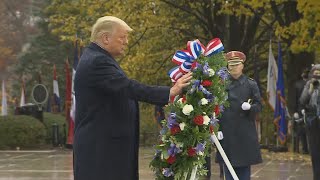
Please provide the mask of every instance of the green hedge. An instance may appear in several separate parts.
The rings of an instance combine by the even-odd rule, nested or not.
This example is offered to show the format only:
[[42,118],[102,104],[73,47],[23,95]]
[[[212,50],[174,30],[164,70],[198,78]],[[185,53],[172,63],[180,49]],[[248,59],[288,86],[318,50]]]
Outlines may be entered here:
[[3,149],[14,149],[17,147],[21,147],[30,148],[37,147],[40,145],[45,145],[46,131],[43,124],[38,120],[30,116],[27,116],[21,115],[19,116],[12,116],[0,117],[0,148]]
[[52,126],[53,124],[57,124],[59,128],[59,137],[64,139],[60,139],[60,143],[61,141],[62,143],[66,141],[66,139],[65,139],[68,133],[68,124],[66,121],[65,116],[63,116],[60,114],[46,113],[46,111],[43,115],[43,122],[45,126],[47,133],[46,141],[47,143],[51,143],[52,139]]
[[22,149],[35,148],[40,148],[44,147],[51,146],[52,142],[52,126],[55,122],[59,127],[59,138],[60,136],[59,143],[65,143],[68,130],[68,126],[66,122],[65,117],[60,114],[44,113],[43,116],[43,122],[41,122],[37,119],[31,116],[20,115],[10,116],[0,116],[0,149],[16,149],[18,146]]

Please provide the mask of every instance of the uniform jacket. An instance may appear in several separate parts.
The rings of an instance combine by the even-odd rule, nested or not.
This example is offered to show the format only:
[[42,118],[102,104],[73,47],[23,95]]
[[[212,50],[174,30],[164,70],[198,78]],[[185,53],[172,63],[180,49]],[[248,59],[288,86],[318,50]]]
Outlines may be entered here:
[[[255,119],[256,113],[261,111],[262,107],[260,100],[261,100],[259,90],[257,84],[254,80],[250,79],[244,75],[242,75],[237,79],[233,79],[231,76],[231,82],[227,88],[228,95],[228,99],[230,106],[225,109],[220,120],[220,128],[222,132],[224,137],[221,141],[222,146],[225,150],[226,154],[231,162],[232,166],[237,167],[249,166],[254,164],[261,163],[262,161],[260,149],[255,123]],[[243,102],[247,102],[250,98],[252,100],[251,109],[247,111],[242,110],[241,106]],[[219,154],[218,155],[218,161],[223,161]]]
[[310,148],[313,173],[313,179],[315,180],[319,180],[320,178],[320,87],[315,87],[314,85],[314,90],[311,92],[309,92],[310,84],[315,80],[309,80],[306,84],[303,91],[301,96],[300,99],[301,104],[304,105],[305,109],[306,116],[305,121],[307,126],[308,138],[308,143]]
[[314,87],[314,89],[310,94],[309,90],[310,84],[313,83],[313,80],[308,80],[304,88],[300,98],[300,102],[304,108],[305,109],[306,117],[306,122],[307,126],[312,126],[310,125],[314,122],[311,122],[315,120],[320,124],[320,87]]
[[138,179],[138,157],[139,135],[139,116],[138,101],[142,101],[155,104],[163,105],[168,102],[170,89],[167,87],[158,87],[146,86],[128,78],[113,57],[106,51],[92,42],[84,51],[82,55],[76,71],[75,80],[76,113],[75,124],[74,147],[74,176],[75,180],[134,180]]

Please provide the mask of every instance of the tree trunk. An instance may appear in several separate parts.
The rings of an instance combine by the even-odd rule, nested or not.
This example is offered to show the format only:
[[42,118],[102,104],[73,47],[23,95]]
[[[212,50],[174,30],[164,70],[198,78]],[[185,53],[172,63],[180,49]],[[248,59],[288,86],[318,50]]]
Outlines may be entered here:
[[287,63],[285,63],[286,67],[285,69],[286,69],[284,76],[287,77],[286,82],[287,87],[288,91],[286,95],[287,105],[289,109],[290,112],[293,113],[296,102],[297,103],[295,99],[296,94],[295,93],[295,82],[300,79],[301,79],[301,75],[304,69],[308,68],[310,69],[311,68],[311,64],[314,63],[315,59],[315,55],[313,52],[309,53],[304,52],[304,53],[295,54],[289,53],[289,57],[288,58]]

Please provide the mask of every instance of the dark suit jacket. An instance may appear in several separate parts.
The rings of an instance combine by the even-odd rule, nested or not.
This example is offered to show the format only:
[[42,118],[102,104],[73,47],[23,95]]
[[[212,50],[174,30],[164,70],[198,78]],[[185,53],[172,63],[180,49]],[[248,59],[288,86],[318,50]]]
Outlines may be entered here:
[[77,68],[75,79],[76,113],[74,143],[74,176],[75,180],[130,180],[138,179],[138,156],[139,134],[139,111],[137,101],[142,101],[155,104],[163,105],[167,103],[169,99],[169,87],[154,87],[141,84],[136,81],[127,78],[125,74],[111,55],[106,51],[92,42],[84,51]]

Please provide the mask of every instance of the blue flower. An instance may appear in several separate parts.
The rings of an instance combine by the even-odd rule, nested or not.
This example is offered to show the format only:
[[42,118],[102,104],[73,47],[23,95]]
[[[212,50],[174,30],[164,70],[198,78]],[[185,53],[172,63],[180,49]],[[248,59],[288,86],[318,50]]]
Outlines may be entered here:
[[207,101],[208,99],[208,102],[213,102],[215,98],[215,96],[214,95],[210,93],[211,94],[207,94],[206,97]]
[[167,127],[171,129],[173,126],[178,124],[176,121],[176,113],[170,113],[169,117],[168,115],[168,120]]
[[223,112],[224,110],[224,106],[222,105],[219,106],[220,112]]
[[211,117],[210,124],[213,124],[211,125],[216,126],[219,121],[219,120],[214,117]]
[[201,85],[199,86],[199,90],[200,90],[206,95],[211,95],[211,92],[210,92],[205,88]]
[[206,142],[202,143],[198,143],[195,149],[196,149],[197,154],[200,154],[204,152],[205,148]]
[[205,75],[209,75],[209,66],[207,61],[203,67],[203,74]]
[[222,68],[218,70],[217,74],[221,79],[226,80],[229,78],[229,74],[228,71],[226,67],[222,67]]
[[199,63],[197,63],[196,66],[197,69],[202,69],[202,65]]
[[173,155],[177,155],[176,154],[181,152],[181,149],[177,147],[174,143],[171,143],[170,148],[168,150],[168,154],[169,156]]
[[174,176],[174,175],[173,171],[169,168],[164,168],[162,172],[165,177],[167,177]]
[[191,94],[198,89],[198,88],[200,84],[200,80],[196,80],[192,82],[193,84],[190,90],[189,89],[189,94]]
[[154,145],[153,147],[155,150],[155,154],[153,158],[153,159],[157,158],[161,156],[161,153],[162,151],[158,149],[157,148],[156,150]]

